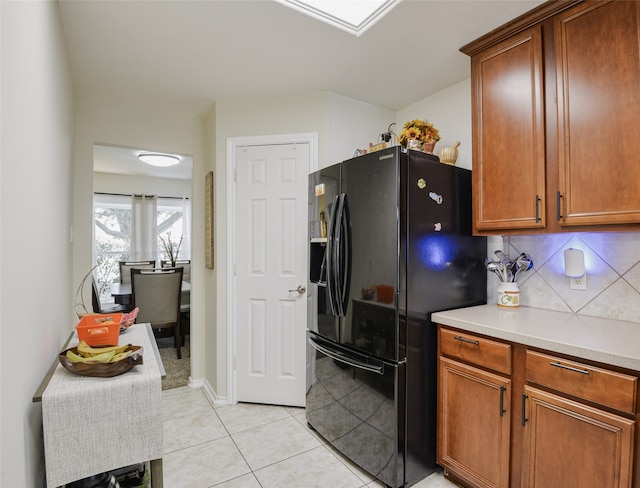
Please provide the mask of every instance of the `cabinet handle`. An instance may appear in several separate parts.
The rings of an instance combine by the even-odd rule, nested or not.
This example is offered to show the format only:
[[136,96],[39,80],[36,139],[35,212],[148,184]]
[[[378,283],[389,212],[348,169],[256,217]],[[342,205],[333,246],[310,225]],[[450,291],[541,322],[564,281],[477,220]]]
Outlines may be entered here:
[[561,201],[563,197],[560,191],[557,191],[557,220],[559,221],[563,218],[561,210]]
[[522,424],[523,428],[528,420],[526,416],[526,401],[528,397],[524,392],[522,395]]
[[589,370],[576,368],[556,362],[551,361],[553,362],[550,362],[550,365],[564,369],[583,374],[587,375],[589,374]]
[[539,195],[536,195],[535,209],[536,215],[535,219],[536,223],[540,222],[540,203],[541,199],[540,199]]
[[459,341],[469,343],[474,345],[478,345],[480,344],[479,341],[476,341],[462,337],[463,336],[454,336],[454,339]]
[[506,410],[504,408],[504,396],[506,389],[506,387],[504,386],[500,386],[500,417],[503,417],[506,412]]

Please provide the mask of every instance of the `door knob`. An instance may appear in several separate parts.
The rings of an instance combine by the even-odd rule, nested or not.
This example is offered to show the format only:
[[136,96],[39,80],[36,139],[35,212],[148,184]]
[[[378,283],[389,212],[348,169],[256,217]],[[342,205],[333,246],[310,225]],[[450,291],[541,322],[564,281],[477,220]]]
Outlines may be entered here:
[[299,286],[295,289],[291,289],[287,291],[292,292],[297,292],[300,294],[304,294],[306,291],[306,287],[305,287],[302,285],[297,285]]

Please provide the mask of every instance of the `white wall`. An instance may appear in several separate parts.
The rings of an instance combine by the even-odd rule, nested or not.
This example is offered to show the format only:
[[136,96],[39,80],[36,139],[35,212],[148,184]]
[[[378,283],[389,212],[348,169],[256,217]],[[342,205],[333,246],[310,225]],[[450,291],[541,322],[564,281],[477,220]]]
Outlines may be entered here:
[[374,142],[378,132],[383,132],[393,118],[393,112],[327,92],[320,93],[265,97],[248,97],[218,100],[208,116],[206,138],[216,141],[211,144],[212,155],[215,154],[215,259],[216,263],[215,278],[215,304],[209,304],[215,311],[217,333],[215,337],[207,337],[206,348],[208,352],[207,379],[216,378],[212,385],[219,397],[226,397],[228,393],[227,374],[227,351],[228,329],[227,290],[230,285],[227,281],[227,203],[226,141],[231,137],[308,133],[318,133],[318,157],[319,167],[324,167],[351,157],[355,149],[367,147],[369,142]]
[[[458,149],[458,157],[455,165],[467,169],[472,169],[472,138],[471,115],[471,80],[467,79],[443,90],[431,96],[414,103],[397,112],[394,133],[399,134],[405,122],[416,118],[431,121],[440,132],[441,140],[436,144],[434,152],[438,155],[441,148],[452,146],[457,142],[461,143]],[[491,257],[494,250],[503,248],[502,236],[492,236],[487,238],[487,244]],[[494,292],[495,286],[492,277],[487,274],[487,282],[489,301],[496,301]]]
[[95,172],[93,175],[93,192],[129,194],[139,194],[154,195],[169,197],[179,197],[190,198],[192,189],[192,181],[188,180],[147,177],[149,176],[127,175]]
[[41,425],[41,404],[32,402],[33,396],[75,323],[72,310],[71,253],[70,241],[72,185],[72,159],[74,128],[74,96],[67,55],[62,34],[57,2],[48,1],[0,3],[1,33],[1,104],[2,108],[0,186],[0,367],[1,383],[0,442],[0,485],[4,487],[44,487],[44,467]]
[[321,162],[320,167],[324,167],[353,157],[356,149],[368,149],[370,143],[376,145],[379,141],[378,136],[385,132],[390,124],[395,121],[395,115],[393,111],[336,94],[331,94],[330,117],[330,148],[329,159],[325,165]]
[[472,163],[471,105],[471,89],[470,78],[461,82],[413,104],[401,110],[396,114],[394,131],[397,135],[402,129],[403,123],[416,118],[431,121],[440,132],[441,139],[435,146],[435,155],[439,154],[441,148],[453,146],[456,141],[462,142],[458,148],[459,155],[455,166],[471,169]]
[[[227,283],[227,215],[227,169],[226,140],[232,137],[295,133],[310,133],[329,134],[329,93],[284,97],[248,97],[220,100],[216,102],[214,110],[209,117],[216,122],[210,124],[214,130],[205,137],[215,139],[215,236],[216,290],[214,310],[216,329],[215,337],[207,337],[206,349],[209,353],[207,365],[207,377],[218,396],[223,398],[228,396],[227,368],[228,314],[226,303],[228,298],[227,290],[231,284]],[[329,146],[328,137],[319,137],[319,159],[320,165],[329,160]]]

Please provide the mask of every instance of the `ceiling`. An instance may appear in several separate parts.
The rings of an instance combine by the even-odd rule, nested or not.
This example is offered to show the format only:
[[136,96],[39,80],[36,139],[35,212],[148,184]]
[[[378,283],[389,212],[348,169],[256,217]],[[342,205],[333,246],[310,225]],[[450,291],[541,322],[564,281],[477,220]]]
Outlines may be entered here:
[[176,155],[182,160],[178,165],[170,167],[156,167],[148,165],[138,159],[138,155],[143,152],[150,152],[146,150],[108,146],[95,144],[93,154],[93,172],[121,174],[133,176],[139,176],[189,180],[192,176],[193,163],[191,156]]
[[538,0],[403,0],[371,28],[358,37],[305,15],[274,0],[58,0],[76,90],[81,93],[133,102],[159,104],[189,113],[204,115],[216,100],[232,97],[258,96],[329,91],[396,111],[470,77],[470,63],[467,56],[459,52],[460,47],[542,3]]

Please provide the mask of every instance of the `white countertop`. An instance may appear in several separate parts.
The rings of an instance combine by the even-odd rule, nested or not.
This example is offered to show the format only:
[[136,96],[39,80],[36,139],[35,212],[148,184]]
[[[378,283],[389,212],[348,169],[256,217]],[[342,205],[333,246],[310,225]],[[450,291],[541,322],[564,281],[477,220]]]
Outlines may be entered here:
[[432,314],[432,321],[464,330],[530,346],[630,369],[640,372],[640,323],[594,317],[527,307],[519,307],[513,310],[507,310],[494,304],[490,304],[436,313]]

